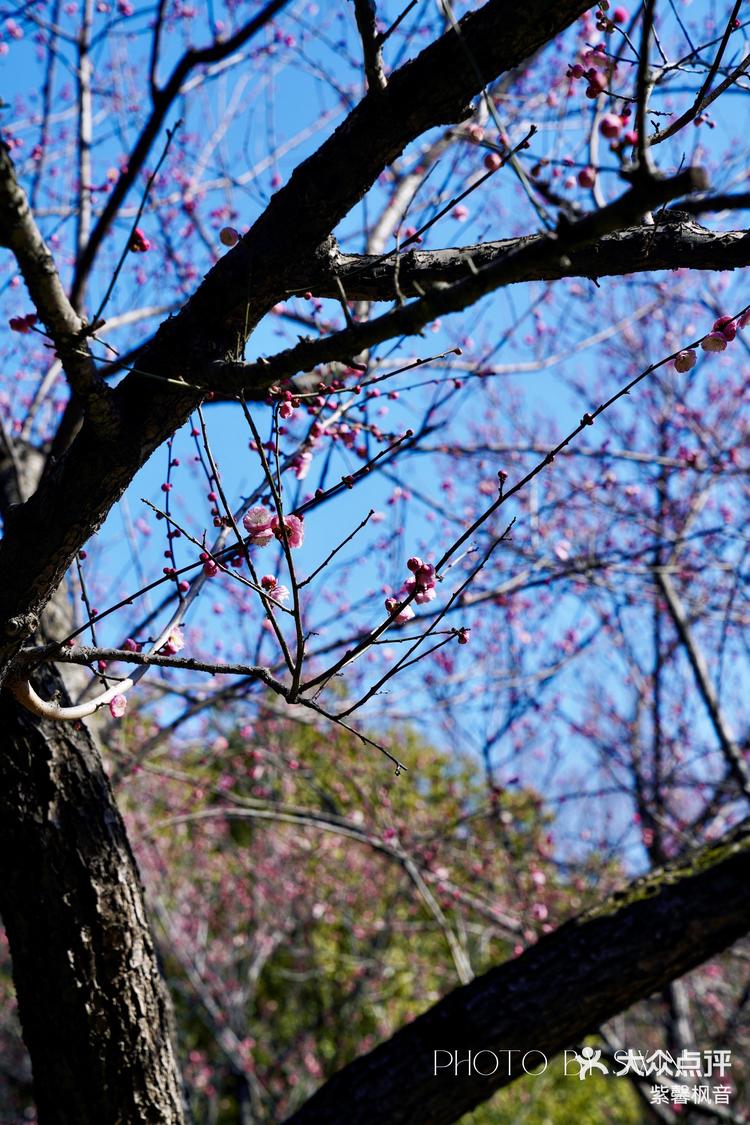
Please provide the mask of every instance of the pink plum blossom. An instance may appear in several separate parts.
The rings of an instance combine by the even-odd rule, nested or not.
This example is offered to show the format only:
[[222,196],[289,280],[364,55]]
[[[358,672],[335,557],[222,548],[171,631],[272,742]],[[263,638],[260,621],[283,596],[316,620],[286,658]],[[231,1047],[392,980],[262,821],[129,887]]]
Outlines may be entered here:
[[129,248],[133,252],[145,253],[151,248],[151,242],[145,235],[141,228],[136,227],[131,237]]
[[711,352],[720,352],[726,349],[727,345],[727,340],[725,336],[722,332],[713,331],[701,341],[701,346],[704,351]]
[[121,694],[118,694],[110,701],[109,708],[111,714],[114,719],[119,719],[124,716],[127,706],[127,700],[125,696]]
[[602,119],[600,123],[600,131],[604,137],[611,139],[619,137],[622,126],[622,122],[620,117],[611,113],[607,113]]
[[385,599],[385,608],[389,615],[394,616],[396,624],[403,624],[415,617],[415,613],[411,605],[404,605],[400,611],[396,612],[399,603],[396,598],[390,597]]
[[695,365],[697,358],[696,353],[694,349],[686,349],[679,352],[673,361],[673,365],[676,371],[683,373],[692,369]]
[[[284,526],[286,533],[286,539],[290,548],[298,548],[302,545],[304,538],[304,526],[302,518],[293,514],[284,517]],[[283,542],[283,535],[278,517],[274,516],[271,524],[273,532],[279,540]]]
[[261,585],[271,598],[275,601],[283,604],[289,600],[290,593],[287,587],[279,583],[276,577],[272,575],[266,575],[261,578]]
[[308,474],[313,459],[313,455],[309,450],[304,450],[294,459],[293,464],[296,480],[304,480]]
[[607,81],[603,73],[595,68],[592,68],[588,74],[589,83],[585,91],[586,97],[592,100],[597,98],[602,91],[606,89]]
[[181,627],[177,626],[171,632],[161,649],[162,655],[174,655],[184,648],[185,643]]
[[264,547],[271,542],[274,532],[273,514],[266,508],[262,506],[257,506],[250,509],[243,518],[243,524],[249,535],[249,541],[252,545]]
[[712,331],[721,333],[729,343],[736,337],[737,325],[731,316],[721,316],[714,323]]

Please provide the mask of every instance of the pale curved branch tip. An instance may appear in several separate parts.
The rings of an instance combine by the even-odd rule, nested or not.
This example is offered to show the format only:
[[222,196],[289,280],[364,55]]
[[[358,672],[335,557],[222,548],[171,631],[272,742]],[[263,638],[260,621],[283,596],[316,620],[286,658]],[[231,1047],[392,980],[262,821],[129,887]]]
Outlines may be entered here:
[[128,678],[109,688],[95,698],[78,705],[62,706],[56,702],[42,699],[27,679],[8,680],[8,687],[15,698],[24,708],[33,714],[53,722],[76,722],[93,715],[96,711],[109,704],[118,696],[125,696],[135,682]]

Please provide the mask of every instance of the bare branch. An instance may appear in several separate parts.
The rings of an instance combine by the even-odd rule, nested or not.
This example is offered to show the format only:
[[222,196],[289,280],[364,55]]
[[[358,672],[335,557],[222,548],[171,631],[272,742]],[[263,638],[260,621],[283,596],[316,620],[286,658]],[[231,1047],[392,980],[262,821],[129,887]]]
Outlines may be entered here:
[[700,113],[710,105],[727,89],[737,81],[747,70],[750,63],[750,52],[748,52],[740,63],[713,91],[698,98],[690,109],[663,131],[650,138],[649,144],[653,146],[671,137],[687,124],[694,120]]
[[669,612],[694,674],[697,687],[706,707],[713,727],[730,771],[743,793],[750,798],[750,772],[739,747],[725,721],[702,654],[695,641],[682,603],[669,574],[661,569],[655,569],[656,581],[665,598]]
[[102,398],[106,390],[99,380],[85,338],[85,322],[79,317],[64,291],[52,254],[36,224],[25,193],[18,183],[8,147],[0,142],[0,243],[14,253],[34,306],[55,346],[73,391],[86,401],[96,390]]
[[528,242],[523,242],[501,258],[448,287],[440,287],[409,305],[399,307],[373,320],[353,326],[318,340],[304,342],[272,357],[249,364],[223,364],[219,366],[220,378],[206,374],[199,377],[201,385],[227,392],[233,390],[247,394],[248,388],[268,388],[276,381],[311,369],[321,363],[344,360],[376,344],[400,335],[414,335],[436,318],[463,309],[486,294],[531,271],[548,268],[553,263],[568,269],[568,252],[586,245],[630,222],[652,208],[706,184],[702,169],[690,168],[669,179],[640,180],[615,202],[572,223],[567,223],[556,233],[548,232]]
[[354,0],[355,13],[357,25],[363,49],[365,73],[369,90],[384,89],[387,83],[383,67],[381,52],[381,41],[378,35],[376,6],[374,0]]
[[742,4],[742,0],[735,0],[734,8],[729,18],[720,44],[707,76],[691,107],[665,130],[648,140],[650,145],[655,145],[672,136],[687,124],[696,118],[698,114],[715,100],[744,73],[750,60],[750,53],[747,53],[742,61],[717,88],[709,93],[711,85],[715,77]]
[[[715,232],[687,220],[686,222],[657,223],[656,227],[635,226],[604,236],[597,243],[567,250],[567,262],[552,256],[543,263],[529,264],[513,256],[519,248],[540,242],[544,236],[536,235],[431,251],[413,250],[399,257],[398,284],[403,297],[415,297],[435,287],[454,284],[479,269],[506,261],[509,267],[515,260],[516,268],[508,271],[506,284],[537,280],[551,281],[566,277],[596,278],[672,269],[720,270],[750,266],[750,234],[743,230]],[[339,254],[333,261],[333,266],[351,300],[394,301],[394,256]],[[750,195],[708,197],[704,199],[679,201],[679,211],[696,212],[750,206]],[[308,279],[307,288],[317,297],[335,297],[335,284],[327,273],[318,279]]]
[[115,185],[83,251],[78,260],[72,288],[71,299],[76,308],[81,306],[88,278],[97,253],[126,196],[139,175],[153,144],[160,132],[166,116],[179,94],[182,85],[192,70],[199,66],[219,61],[236,51],[269,22],[286,4],[289,0],[270,0],[266,7],[228,39],[202,49],[189,49],[176,64],[166,85],[154,93],[152,111],[128,157],[126,167]]
[[93,65],[90,52],[93,17],[93,0],[84,0],[82,21],[78,42],[78,135],[77,139],[78,157],[78,206],[76,240],[77,257],[81,255],[89,237],[92,206],[92,167],[91,163],[92,133],[92,89]]

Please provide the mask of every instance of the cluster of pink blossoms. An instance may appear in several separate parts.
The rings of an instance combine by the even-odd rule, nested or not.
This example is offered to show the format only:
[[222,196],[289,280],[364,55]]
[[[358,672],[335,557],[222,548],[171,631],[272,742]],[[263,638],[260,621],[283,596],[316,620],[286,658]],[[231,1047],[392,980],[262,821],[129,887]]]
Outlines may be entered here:
[[[434,566],[428,563],[424,563],[421,558],[415,556],[408,559],[407,566],[413,576],[406,580],[401,591],[402,598],[414,594],[414,601],[418,604],[424,604],[433,600],[436,596],[436,575]],[[385,608],[388,613],[395,616],[396,624],[402,624],[414,618],[415,614],[410,604],[404,606],[398,611],[400,598],[388,597],[385,601]]]
[[607,77],[599,67],[608,65],[605,45],[600,43],[588,51],[584,52],[581,61],[570,65],[567,72],[567,77],[574,80],[585,79],[587,83],[586,97],[593,100],[597,98],[607,87]]
[[[289,548],[297,548],[302,545],[304,538],[304,526],[302,517],[292,514],[285,516],[283,520],[283,531],[278,517],[262,506],[257,506],[250,509],[243,519],[243,524],[249,535],[249,543],[254,546],[266,547],[274,537],[284,543],[284,531]],[[199,556],[205,577],[212,578],[218,574],[221,568],[208,552],[204,551]],[[277,600],[282,601],[288,594],[284,587],[278,586],[276,592],[272,592],[270,586],[265,586]],[[239,555],[233,561],[236,565],[241,565],[243,555]],[[273,585],[277,586],[274,578]]]
[[[243,524],[249,535],[249,541],[251,545],[263,547],[269,544],[274,537],[283,543],[284,537],[279,518],[263,506],[257,506],[250,509],[243,519]],[[292,514],[283,517],[283,524],[286,535],[286,540],[290,548],[298,548],[302,545],[304,538],[304,525],[302,517]]]
[[283,392],[283,400],[279,407],[279,413],[281,418],[285,420],[293,416],[297,403],[297,401],[289,390]]
[[710,333],[701,342],[702,349],[706,351],[722,351],[726,349],[728,343],[734,340],[738,327],[744,327],[747,323],[747,313],[737,323],[729,316],[722,316],[716,320]]
[[22,334],[28,334],[38,321],[38,317],[34,313],[21,317],[12,317],[9,321],[9,326],[11,330]]
[[146,253],[151,247],[151,242],[145,235],[141,228],[136,227],[133,233],[129,245],[130,252]]
[[[750,308],[735,320],[729,316],[721,316],[713,324],[712,331],[703,338],[700,345],[705,352],[721,352],[725,350],[728,344],[734,340],[738,329],[743,329],[750,324]],[[691,348],[682,350],[674,357],[673,365],[676,371],[683,373],[689,371],[694,367],[697,357],[695,350]]]

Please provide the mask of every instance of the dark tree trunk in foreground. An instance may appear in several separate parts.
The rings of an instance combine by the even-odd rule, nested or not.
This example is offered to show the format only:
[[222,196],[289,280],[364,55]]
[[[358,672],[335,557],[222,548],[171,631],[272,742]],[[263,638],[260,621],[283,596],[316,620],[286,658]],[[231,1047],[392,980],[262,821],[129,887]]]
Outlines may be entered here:
[[[122,1125],[145,1122],[169,1125],[183,1121],[181,1089],[171,1041],[167,999],[145,915],[142,890],[135,862],[97,750],[83,724],[49,724],[24,711],[6,691],[0,695],[0,855],[0,909],[8,933],[23,1032],[33,1063],[35,1093],[40,1125]],[[53,671],[47,670],[38,686],[48,698],[63,687]]]
[[[750,928],[750,822],[746,822],[719,843],[675,865],[641,879],[593,910],[567,923],[519,956],[457,989],[373,1051],[357,1059],[332,1078],[289,1120],[288,1125],[381,1125],[447,1125],[492,1096],[495,1091],[521,1075],[520,1060],[526,1051],[542,1051],[548,1058],[577,1043],[606,1020],[653,993],[730,945]],[[502,1054],[497,1074],[484,1078],[462,1066],[457,1077],[447,1068],[434,1075],[434,1052],[454,1050],[464,1059],[467,1051],[515,1052],[509,1077]],[[484,1057],[478,1068],[491,1071],[492,1060]],[[538,1057],[529,1060],[530,1070],[541,1064]]]

